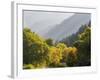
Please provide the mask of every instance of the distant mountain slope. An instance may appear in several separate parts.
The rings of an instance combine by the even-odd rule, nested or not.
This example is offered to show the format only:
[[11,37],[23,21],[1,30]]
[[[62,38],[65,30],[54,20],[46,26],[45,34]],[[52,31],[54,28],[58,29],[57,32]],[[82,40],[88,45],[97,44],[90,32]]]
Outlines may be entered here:
[[46,38],[51,38],[55,40],[56,41],[62,40],[62,38],[72,35],[72,34],[77,32],[80,27],[85,24],[88,24],[90,20],[91,16],[90,18],[90,14],[78,14],[78,13],[74,15],[67,19],[66,19],[61,23],[57,25],[48,31],[44,36]]
[[77,41],[78,37],[78,35],[84,31],[87,27],[88,26],[90,27],[91,25],[89,21],[88,25],[84,25],[82,25],[76,33],[74,33],[71,35],[65,38],[58,42],[64,43],[69,46],[72,46],[75,41]]

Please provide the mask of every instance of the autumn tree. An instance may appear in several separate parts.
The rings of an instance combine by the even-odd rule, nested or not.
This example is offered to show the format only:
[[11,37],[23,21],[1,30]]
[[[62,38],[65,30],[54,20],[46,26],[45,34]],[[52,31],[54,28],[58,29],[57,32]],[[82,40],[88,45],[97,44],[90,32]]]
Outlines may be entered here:
[[66,57],[66,62],[67,66],[75,66],[77,59],[77,48],[73,47],[70,47],[66,49],[67,56]]
[[62,58],[62,54],[60,49],[55,47],[51,47],[50,50],[49,58],[50,62],[50,66],[53,67],[57,67],[59,65],[60,61]]

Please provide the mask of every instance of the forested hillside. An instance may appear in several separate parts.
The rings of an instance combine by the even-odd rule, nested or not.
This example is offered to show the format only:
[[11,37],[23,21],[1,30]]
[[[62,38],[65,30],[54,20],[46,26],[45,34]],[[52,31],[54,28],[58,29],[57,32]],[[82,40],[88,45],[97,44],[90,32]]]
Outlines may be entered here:
[[72,40],[72,41],[70,44],[67,39],[61,40],[63,41],[56,42],[54,43],[53,39],[47,38],[49,39],[45,39],[39,35],[34,32],[30,31],[32,30],[28,28],[24,28],[23,33],[23,69],[27,69],[42,68],[52,68],[63,67],[67,67],[84,66],[90,66],[91,64],[91,28],[90,26],[92,25],[84,25],[82,29],[82,31],[78,32],[74,35],[71,36],[70,41]]

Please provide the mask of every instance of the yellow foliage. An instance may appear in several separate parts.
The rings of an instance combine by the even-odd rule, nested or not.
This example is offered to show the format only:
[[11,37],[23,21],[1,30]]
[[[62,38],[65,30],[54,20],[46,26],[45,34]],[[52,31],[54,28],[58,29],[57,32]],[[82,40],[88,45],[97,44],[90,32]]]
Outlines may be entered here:
[[64,49],[62,54],[63,58],[63,61],[67,62],[66,61],[69,56],[70,55],[74,61],[75,60],[77,59],[77,48],[75,47],[67,47],[65,48]]
[[53,63],[58,64],[62,58],[62,54],[60,49],[55,47],[51,47],[50,50],[50,56],[49,54],[50,58],[50,62]]

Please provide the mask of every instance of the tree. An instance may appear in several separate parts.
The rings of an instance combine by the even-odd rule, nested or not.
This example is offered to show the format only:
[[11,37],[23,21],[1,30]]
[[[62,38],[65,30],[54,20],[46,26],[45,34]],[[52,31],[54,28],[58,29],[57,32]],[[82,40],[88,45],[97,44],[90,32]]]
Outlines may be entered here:
[[63,43],[59,43],[55,46],[58,48],[63,49],[67,47],[68,46]]
[[60,61],[62,58],[62,54],[60,49],[55,47],[51,47],[50,50],[49,58],[50,62],[50,66],[52,67],[57,66],[59,65]]
[[83,33],[80,34],[78,38],[78,39],[74,44],[78,49],[78,61],[77,65],[80,66],[87,66],[91,65],[91,28],[87,26]]
[[46,39],[46,43],[50,46],[53,46],[53,40],[49,38],[50,39]]
[[26,27],[23,31],[23,64],[33,64],[34,67],[42,67],[42,66],[46,67],[48,59],[49,51],[49,47],[46,43],[44,39],[43,39],[35,33],[33,32],[31,32],[31,30],[27,28]]
[[77,48],[73,47],[69,47],[68,49],[67,47],[67,51],[66,62],[67,66],[75,66],[77,59]]
[[90,49],[91,43],[91,29],[89,28],[92,28],[85,25],[85,30],[82,32],[78,34],[80,35],[76,34],[78,35],[77,39],[71,47],[67,46],[67,42],[66,44],[59,42],[55,42],[57,43],[53,44],[53,40],[51,39],[46,39],[46,40],[41,37],[34,32],[33,32],[28,28],[24,28],[23,33],[23,68],[26,69],[38,68],[51,67],[57,67],[74,66],[87,66],[91,64],[91,47]]
[[[78,35],[84,31],[86,29],[87,25],[82,25],[78,30],[76,33],[74,33],[71,35],[67,37],[66,37],[59,42],[61,42],[65,44],[67,44],[67,46],[73,46],[73,44],[77,39],[78,41]],[[90,23],[89,22],[89,24],[90,24]]]
[[59,49],[60,49],[62,57],[61,62],[62,63],[66,63],[68,67],[69,66],[74,66],[75,62],[76,64],[77,56],[77,48],[75,47],[68,47],[63,43],[59,43],[55,46]]

